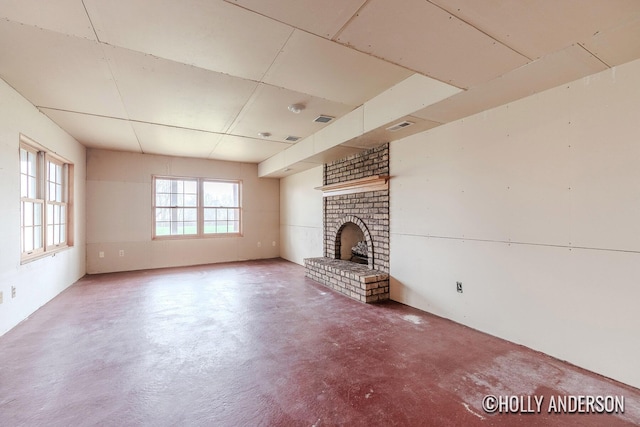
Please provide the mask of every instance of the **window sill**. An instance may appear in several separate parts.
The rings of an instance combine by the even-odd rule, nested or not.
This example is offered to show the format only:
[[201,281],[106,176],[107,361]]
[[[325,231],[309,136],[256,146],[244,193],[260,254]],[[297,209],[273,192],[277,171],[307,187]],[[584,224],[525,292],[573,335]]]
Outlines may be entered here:
[[59,253],[69,249],[73,248],[73,246],[65,245],[67,246],[62,246],[45,252],[41,252],[29,255],[22,255],[20,263],[22,265],[27,264],[40,259],[48,257],[52,257]]
[[220,233],[216,234],[192,235],[181,235],[159,236],[153,236],[152,240],[160,241],[165,240],[200,240],[212,238],[222,238],[239,237],[243,237],[242,233]]

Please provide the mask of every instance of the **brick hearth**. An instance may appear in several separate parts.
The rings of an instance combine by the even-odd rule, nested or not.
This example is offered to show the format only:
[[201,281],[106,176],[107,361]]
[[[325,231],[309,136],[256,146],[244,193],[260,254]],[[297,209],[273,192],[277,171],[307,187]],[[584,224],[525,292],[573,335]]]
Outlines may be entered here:
[[305,268],[306,276],[323,284],[337,291],[360,301],[368,303],[381,301],[389,299],[389,274],[367,268],[368,266],[343,260],[321,257],[319,258],[309,258],[305,259]]

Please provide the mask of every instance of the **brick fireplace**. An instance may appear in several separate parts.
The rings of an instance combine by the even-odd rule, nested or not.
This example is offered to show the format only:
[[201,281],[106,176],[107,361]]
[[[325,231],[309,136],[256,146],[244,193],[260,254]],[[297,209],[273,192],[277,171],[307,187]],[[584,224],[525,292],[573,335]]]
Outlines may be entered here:
[[374,302],[389,299],[389,191],[388,187],[389,175],[389,148],[387,143],[380,146],[325,165],[324,170],[323,187],[318,188],[323,191],[324,229],[324,257],[305,259],[306,276],[346,295],[364,302]]

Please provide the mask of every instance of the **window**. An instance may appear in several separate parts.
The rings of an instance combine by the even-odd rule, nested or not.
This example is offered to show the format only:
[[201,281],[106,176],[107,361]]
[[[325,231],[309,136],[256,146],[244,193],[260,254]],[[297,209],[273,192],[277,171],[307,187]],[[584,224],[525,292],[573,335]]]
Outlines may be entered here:
[[37,258],[42,255],[70,246],[69,197],[71,185],[71,175],[72,165],[61,158],[49,152],[41,146],[22,136],[19,151],[20,171],[21,201],[21,260],[27,260]]
[[240,181],[226,181],[198,178],[153,177],[154,199],[153,238],[186,237],[203,237],[217,235],[241,235]]

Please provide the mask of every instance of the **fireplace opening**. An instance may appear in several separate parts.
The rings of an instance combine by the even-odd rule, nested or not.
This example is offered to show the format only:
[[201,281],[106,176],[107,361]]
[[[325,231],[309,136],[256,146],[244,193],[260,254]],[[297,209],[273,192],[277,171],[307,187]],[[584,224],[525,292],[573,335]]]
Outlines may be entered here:
[[358,225],[352,222],[346,222],[339,231],[340,253],[340,259],[358,263],[361,264],[368,264],[368,250],[363,231]]

